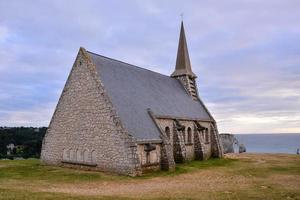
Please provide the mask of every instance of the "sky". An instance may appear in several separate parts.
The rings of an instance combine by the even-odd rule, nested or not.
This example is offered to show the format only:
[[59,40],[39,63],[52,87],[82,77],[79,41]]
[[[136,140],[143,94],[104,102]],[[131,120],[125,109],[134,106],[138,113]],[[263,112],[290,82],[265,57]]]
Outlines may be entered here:
[[90,51],[120,60],[167,75],[172,73],[175,65],[181,18],[179,14],[184,13],[183,17],[193,72],[198,76],[197,81],[200,96],[217,121],[219,132],[238,133],[300,133],[300,0],[228,0],[224,1],[214,0],[209,1],[199,0],[184,1],[158,0],[140,1],[142,0],[115,1],[88,0],[84,1],[68,0],[34,1],[0,0],[0,126],[48,126],[55,107],[80,46]]

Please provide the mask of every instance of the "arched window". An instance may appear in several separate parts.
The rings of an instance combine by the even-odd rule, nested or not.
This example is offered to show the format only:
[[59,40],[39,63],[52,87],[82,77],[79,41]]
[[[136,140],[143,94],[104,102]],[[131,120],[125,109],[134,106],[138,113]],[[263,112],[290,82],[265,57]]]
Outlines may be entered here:
[[209,143],[210,142],[209,137],[209,132],[207,128],[205,131],[205,135],[206,143]]
[[78,162],[82,162],[83,160],[81,152],[79,149],[77,149],[76,154],[76,161]]
[[64,161],[68,161],[70,158],[70,151],[68,149],[64,149],[63,152],[63,159]]
[[186,135],[185,130],[182,131],[184,142],[185,144],[186,142]]
[[91,153],[91,161],[94,165],[96,162],[96,152],[94,149]]
[[206,141],[205,132],[205,130],[202,130],[201,133],[202,138],[204,142]]
[[190,145],[192,142],[192,129],[189,127],[187,131],[187,133],[188,139],[187,141]]
[[165,132],[168,138],[170,139],[170,129],[171,128],[167,127],[165,128]]
[[70,154],[69,161],[76,161],[76,155],[73,149],[70,149]]
[[89,161],[89,157],[88,152],[89,154],[88,150],[84,150],[83,155],[83,161],[86,163],[90,162]]
[[146,164],[150,164],[150,152],[146,152]]

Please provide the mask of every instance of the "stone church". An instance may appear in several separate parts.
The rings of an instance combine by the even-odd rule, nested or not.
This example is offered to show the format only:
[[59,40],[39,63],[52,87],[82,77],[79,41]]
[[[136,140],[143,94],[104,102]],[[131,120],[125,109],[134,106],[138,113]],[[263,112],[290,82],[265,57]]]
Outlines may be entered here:
[[213,157],[222,157],[223,153],[219,138],[216,122],[200,98],[197,88],[196,81],[197,76],[193,72],[191,67],[183,23],[181,23],[181,27],[175,71],[168,76],[88,51],[81,47],[65,85],[43,141],[41,156],[42,163],[46,164],[109,172],[134,176],[139,175],[149,170],[174,170],[176,163],[181,163],[190,160],[203,160]]

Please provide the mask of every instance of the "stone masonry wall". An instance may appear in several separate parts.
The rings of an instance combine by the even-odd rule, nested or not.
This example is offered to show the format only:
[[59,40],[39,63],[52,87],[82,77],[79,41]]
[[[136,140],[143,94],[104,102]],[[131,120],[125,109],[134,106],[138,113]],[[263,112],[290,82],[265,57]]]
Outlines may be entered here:
[[161,144],[152,144],[155,146],[155,150],[149,152],[149,163],[147,163],[146,153],[145,149],[144,151],[145,145],[143,144],[139,144],[138,147],[138,154],[140,163],[143,167],[143,165],[151,164],[155,164],[159,165],[160,164],[161,148]]
[[173,126],[173,149],[174,159],[176,163],[181,163],[186,161],[186,151],[184,139],[183,132],[181,131],[176,130],[175,126]]
[[148,113],[159,130],[161,135],[160,135],[162,142],[160,145],[160,151],[161,149],[160,156],[160,169],[163,170],[170,171],[174,171],[175,169],[175,163],[173,153],[173,147],[171,143],[171,139],[169,134],[171,134],[171,133],[170,129],[167,134],[164,128],[164,131],[160,125],[159,126],[159,121],[154,115],[150,108],[146,111],[148,111]]
[[139,144],[138,147],[138,153],[140,164],[142,168],[142,171],[153,170],[160,170],[161,162],[160,164],[161,158],[161,144],[151,144],[156,147],[155,148],[155,149],[147,153],[145,150],[145,144]]
[[[187,160],[200,159],[206,159],[210,158],[212,154],[212,150],[211,146],[214,145],[211,140],[211,136],[209,134],[207,140],[206,137],[205,133],[200,133],[196,130],[195,126],[194,121],[190,120],[179,120],[180,124],[184,125],[186,127],[185,130],[185,134],[179,133],[181,134],[185,144],[185,159]],[[173,119],[165,118],[161,118],[157,119],[157,121],[158,126],[159,125],[160,129],[164,131],[167,127],[169,127],[171,131],[170,132],[170,142],[173,147],[174,143],[174,134],[175,132],[173,131],[174,123]],[[208,134],[212,133],[211,132],[210,127],[211,123],[209,122],[202,121],[198,121],[201,125],[202,126],[207,128],[208,130]],[[188,128],[191,128],[191,142],[188,141],[188,136],[187,132]],[[194,154],[198,151],[195,150],[201,148],[198,152],[201,150],[202,155],[201,156],[197,156]],[[199,138],[200,142],[196,143],[196,142],[195,138]]]
[[115,110],[112,105],[98,76],[94,66],[85,50],[81,48],[76,59],[53,116],[43,142],[41,157],[42,162],[46,164],[61,165],[65,161],[68,165],[77,164],[73,166],[87,165],[93,167],[97,170],[114,172],[120,174],[136,175],[140,173],[140,163],[137,152],[137,145],[132,137],[126,131],[122,126],[121,120],[119,119]]
[[194,78],[191,78],[187,75],[182,75],[184,76],[179,76],[175,78],[178,79],[181,83],[185,89],[188,94],[195,100],[199,99],[198,98],[198,94],[197,85]]
[[201,160],[205,159],[204,143],[203,136],[200,132],[198,132],[196,127],[194,127],[194,149],[195,159],[197,160]]

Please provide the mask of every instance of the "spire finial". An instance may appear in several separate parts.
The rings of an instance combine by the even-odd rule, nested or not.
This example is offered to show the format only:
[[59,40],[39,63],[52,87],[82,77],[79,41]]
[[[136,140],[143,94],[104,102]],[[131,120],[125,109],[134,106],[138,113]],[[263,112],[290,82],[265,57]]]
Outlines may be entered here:
[[183,11],[180,15],[181,17],[181,21],[183,21],[184,14]]

